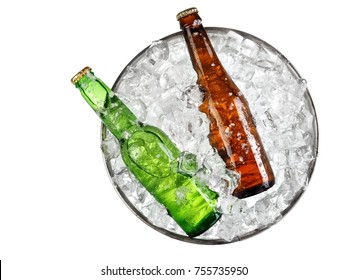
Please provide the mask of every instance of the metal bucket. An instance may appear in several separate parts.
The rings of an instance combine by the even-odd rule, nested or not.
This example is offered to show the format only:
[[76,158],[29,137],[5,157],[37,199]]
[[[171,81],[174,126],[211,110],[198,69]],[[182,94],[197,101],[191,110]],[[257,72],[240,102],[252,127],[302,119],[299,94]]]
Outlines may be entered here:
[[[312,120],[312,126],[306,129],[308,130],[303,133],[309,135],[308,144],[312,152],[312,159],[307,165],[304,176],[305,181],[300,187],[296,189],[295,193],[290,199],[288,205],[279,211],[279,216],[275,217],[273,221],[265,224],[260,222],[256,225],[251,226],[247,232],[247,230],[235,235],[231,240],[220,238],[217,233],[214,236],[213,232],[219,231],[214,229],[211,234],[203,235],[193,238],[188,237],[181,231],[172,230],[172,229],[158,226],[151,222],[147,215],[130,199],[122,187],[119,186],[114,179],[116,175],[114,169],[112,158],[103,153],[106,167],[112,183],[114,187],[124,202],[133,212],[141,220],[154,229],[168,236],[182,241],[201,244],[225,244],[241,240],[252,236],[268,228],[279,221],[285,215],[290,211],[304,192],[308,184],[313,172],[318,152],[318,127],[316,114],[313,102],[307,87],[303,96],[303,103]],[[212,43],[219,38],[234,34],[250,41],[263,48],[278,55],[278,59],[289,69],[291,75],[296,79],[301,79],[300,75],[291,63],[278,51],[273,47],[262,40],[251,35],[240,31],[224,28],[212,27],[214,28],[205,28],[211,38]],[[117,79],[112,88],[116,94],[126,80],[124,78],[127,73],[129,67],[135,67],[142,63],[146,58],[146,54],[149,47],[147,47],[136,56],[124,69]],[[170,47],[179,44],[184,44],[182,32],[178,32],[170,35],[162,39]],[[252,197],[252,202],[249,204],[256,204],[258,200],[266,198],[267,192],[263,194]],[[108,137],[110,137],[105,126],[102,125],[101,137],[103,142]],[[276,189],[271,193],[272,201],[276,201]],[[223,49],[219,50],[216,48],[217,54],[220,55]],[[247,91],[244,93],[247,99]],[[282,186],[277,186],[278,190]],[[224,48],[224,51],[229,48]],[[218,224],[213,227],[218,227]],[[132,93],[126,93],[131,95]]]

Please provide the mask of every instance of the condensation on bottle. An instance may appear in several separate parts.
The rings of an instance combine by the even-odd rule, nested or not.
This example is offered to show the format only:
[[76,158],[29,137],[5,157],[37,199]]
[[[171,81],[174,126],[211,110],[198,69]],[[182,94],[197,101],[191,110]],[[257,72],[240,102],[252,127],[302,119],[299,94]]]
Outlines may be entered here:
[[239,198],[245,198],[265,191],[274,185],[275,181],[275,177],[258,133],[247,101],[245,97],[223,67],[210,41],[201,19],[196,8],[190,8],[179,13],[177,17],[184,36],[193,66],[198,76],[198,84],[204,95],[203,101],[199,108],[203,112],[207,115],[210,121],[210,130],[209,139],[211,144],[225,162],[228,169],[238,172],[240,175],[239,184],[233,192],[233,195]]
[[110,132],[119,140],[122,158],[128,169],[152,196],[160,203],[165,206],[169,214],[186,233],[190,237],[198,236],[207,230],[219,220],[221,214],[217,209],[218,194],[203,183],[194,178],[197,166],[196,156],[186,152],[181,152],[163,131],[158,128],[142,123],[138,119],[107,85],[94,75],[90,67],[85,67],[73,77],[71,81],[80,91],[84,98],[101,119]]

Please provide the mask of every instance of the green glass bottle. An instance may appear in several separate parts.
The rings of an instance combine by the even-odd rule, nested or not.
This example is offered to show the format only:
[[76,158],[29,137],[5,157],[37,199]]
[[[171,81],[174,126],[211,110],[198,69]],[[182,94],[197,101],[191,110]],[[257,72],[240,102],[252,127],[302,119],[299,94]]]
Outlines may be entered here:
[[218,194],[202,183],[196,181],[192,174],[197,165],[193,154],[186,153],[182,154],[172,141],[158,128],[139,122],[136,117],[122,101],[113,93],[111,89],[95,76],[90,67],[85,67],[70,80],[78,88],[86,101],[98,115],[109,130],[119,141],[121,148],[121,154],[124,162],[127,167],[154,198],[165,206],[169,214],[185,232],[190,237],[198,236],[209,228],[222,216],[216,209]]

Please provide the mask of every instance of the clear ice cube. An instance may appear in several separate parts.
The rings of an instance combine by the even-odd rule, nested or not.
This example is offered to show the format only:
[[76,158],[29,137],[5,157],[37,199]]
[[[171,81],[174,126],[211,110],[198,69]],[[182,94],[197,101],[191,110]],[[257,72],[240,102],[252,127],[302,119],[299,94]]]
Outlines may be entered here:
[[167,213],[167,211],[165,207],[161,204],[155,201],[153,201],[153,203],[151,205],[148,216],[148,219],[156,226],[164,228],[168,226],[170,224],[170,220],[172,220],[172,219]]
[[255,72],[255,71],[254,67],[250,64],[245,62],[238,62],[240,63],[235,63],[231,66],[227,68],[228,72],[229,72],[231,77],[234,79],[238,80],[240,82],[247,82],[251,81],[252,78]]
[[219,224],[217,233],[218,237],[230,242],[236,240],[237,240],[239,231],[240,229],[240,225],[239,220],[235,218],[231,215],[224,214],[221,219],[220,223]]
[[166,41],[158,40],[159,41],[154,41],[147,50],[146,53],[146,55],[149,60],[153,65],[162,60],[167,60],[169,56],[169,49],[168,44]]
[[179,160],[179,172],[186,174],[193,175],[197,172],[198,168],[198,165],[196,159],[196,155],[188,152],[183,152],[180,157]]
[[230,31],[225,35],[224,39],[227,42],[223,45],[231,48],[236,52],[234,53],[238,53],[242,47],[242,44],[244,40],[244,37],[236,32],[232,31]]
[[278,219],[281,217],[280,211],[276,206],[276,204],[267,197],[261,200],[257,201],[254,207],[255,207],[256,218],[260,225],[264,225],[265,226],[273,223]]
[[254,60],[257,58],[259,51],[260,48],[258,44],[255,42],[247,38],[243,40],[241,44],[241,55],[244,57]]

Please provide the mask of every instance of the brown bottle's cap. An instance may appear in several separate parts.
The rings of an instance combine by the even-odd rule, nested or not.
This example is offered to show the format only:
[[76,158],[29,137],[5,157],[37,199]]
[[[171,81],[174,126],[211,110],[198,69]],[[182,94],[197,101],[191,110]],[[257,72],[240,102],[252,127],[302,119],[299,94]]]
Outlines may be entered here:
[[198,13],[198,9],[194,7],[191,8],[187,9],[186,9],[177,14],[176,19],[179,20],[182,18],[194,13]]
[[72,84],[74,84],[74,85],[84,76],[92,70],[90,67],[87,66],[85,67],[75,75],[73,76],[71,80]]

